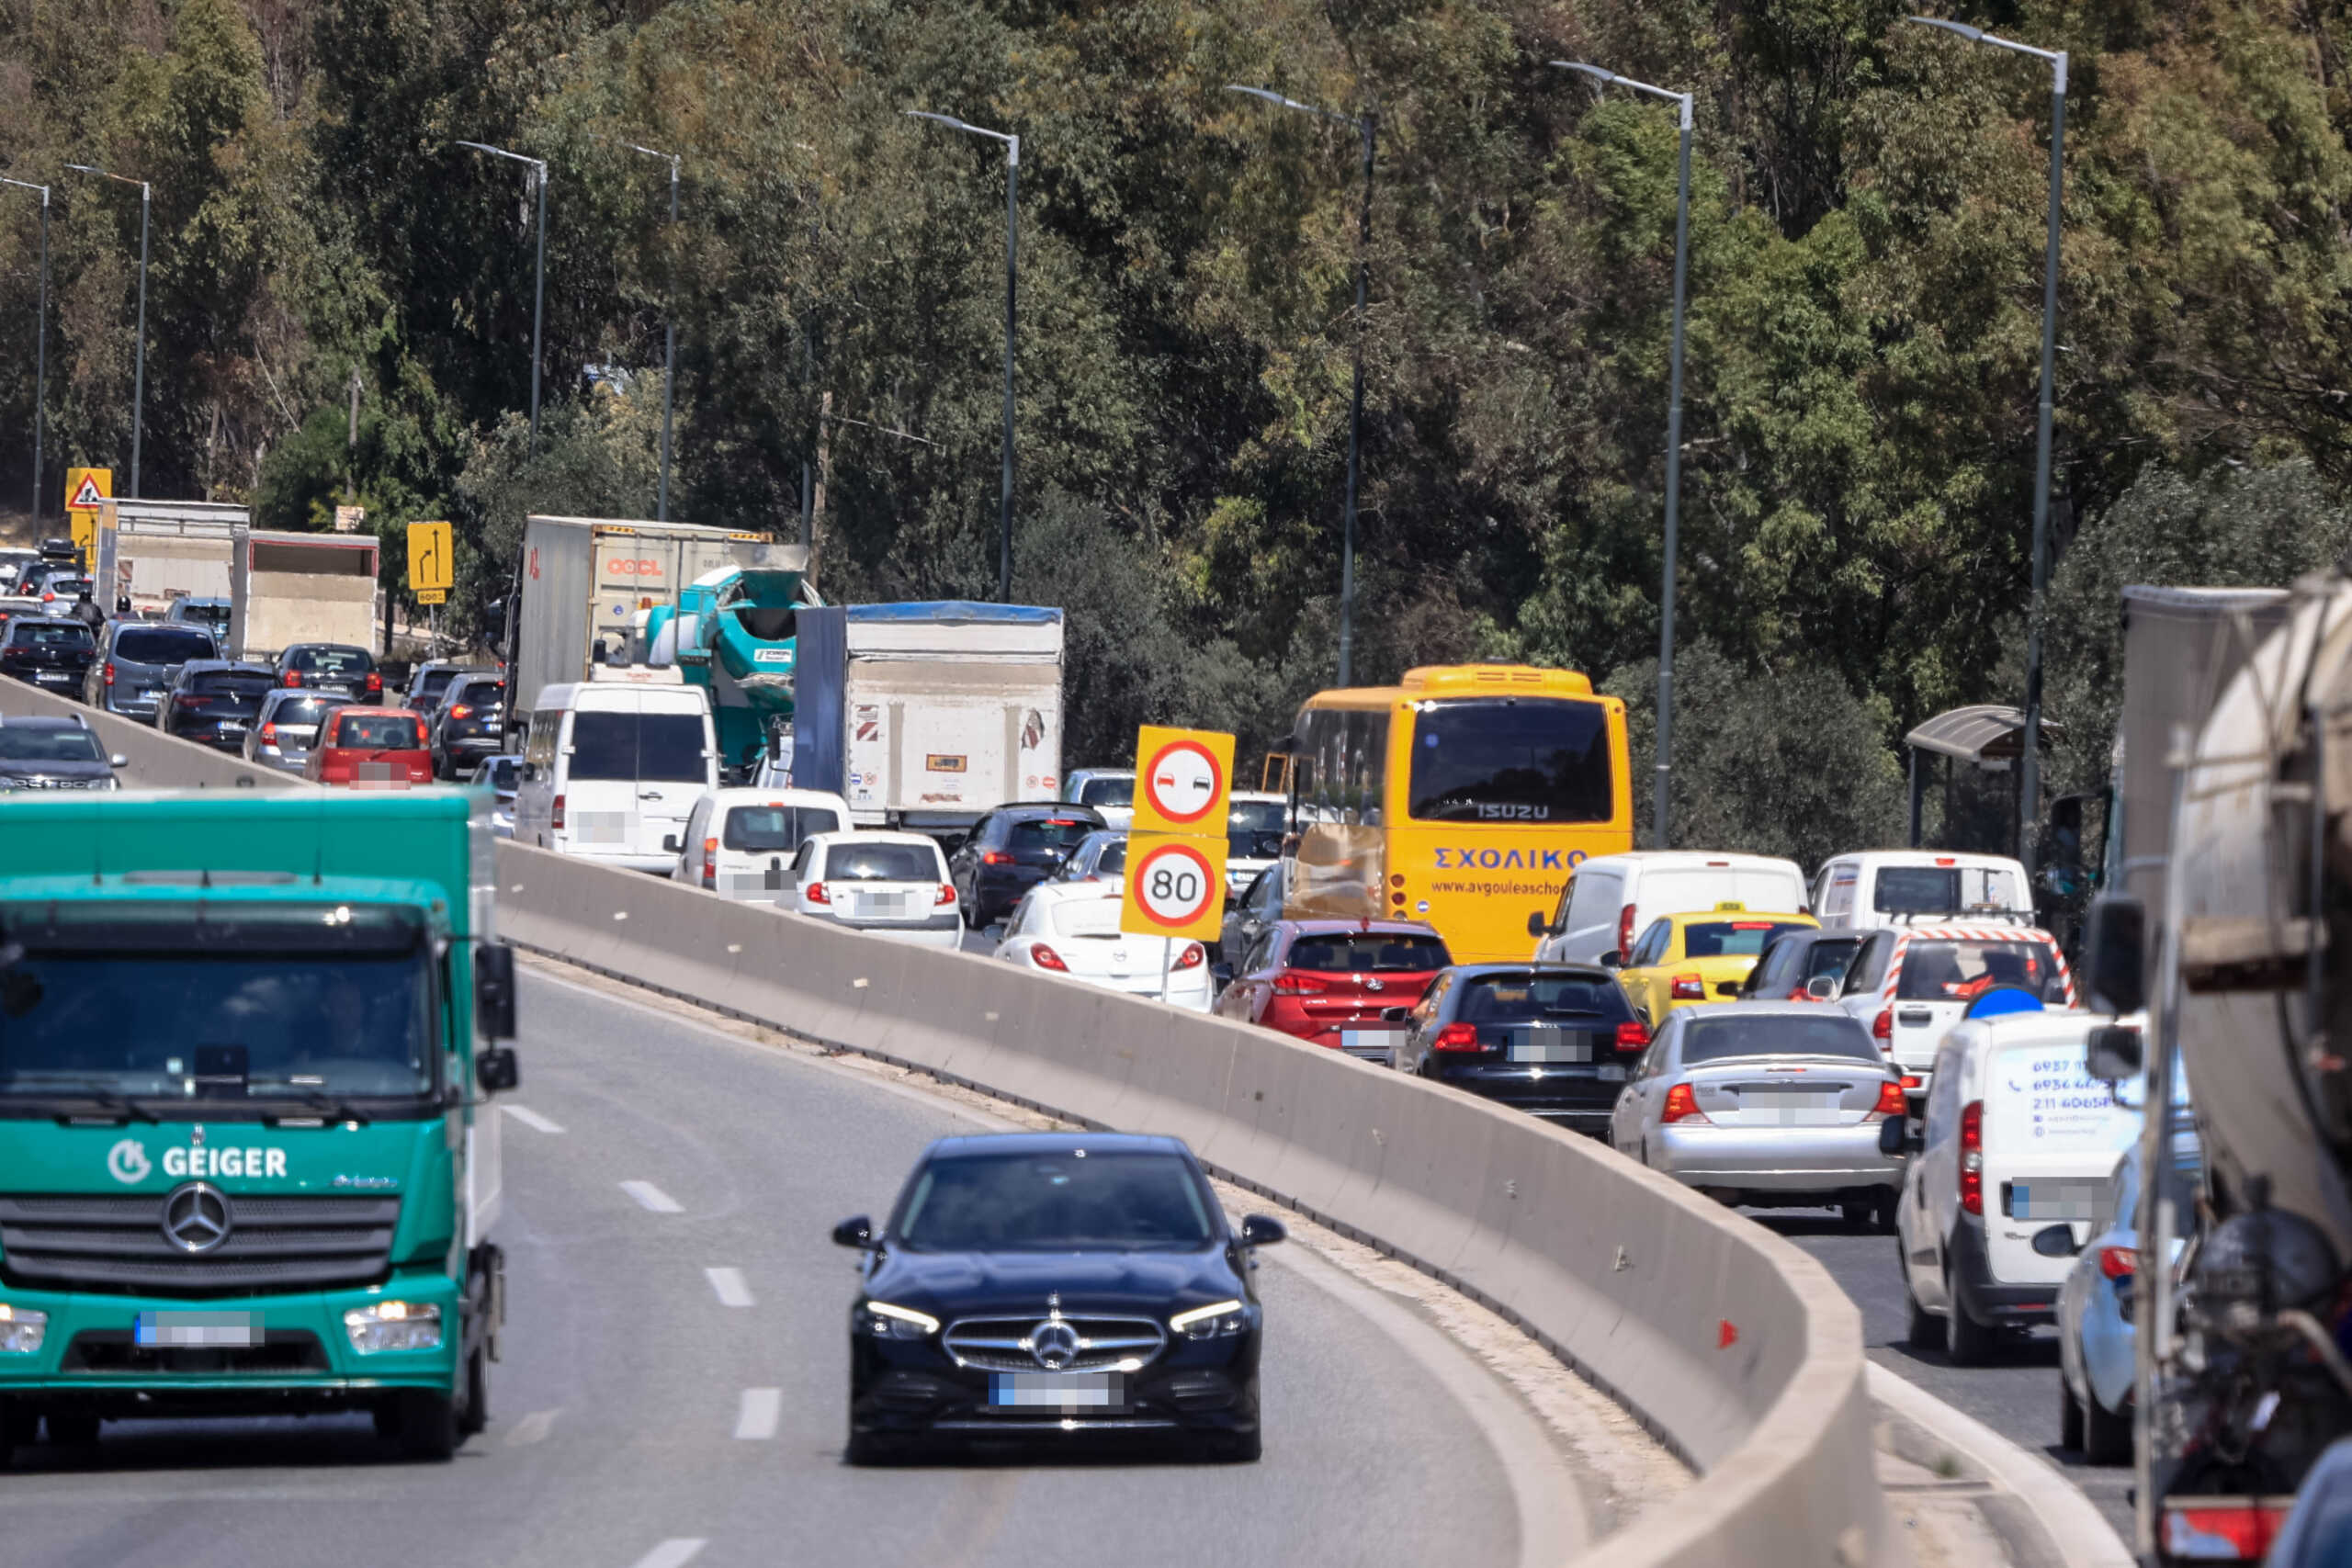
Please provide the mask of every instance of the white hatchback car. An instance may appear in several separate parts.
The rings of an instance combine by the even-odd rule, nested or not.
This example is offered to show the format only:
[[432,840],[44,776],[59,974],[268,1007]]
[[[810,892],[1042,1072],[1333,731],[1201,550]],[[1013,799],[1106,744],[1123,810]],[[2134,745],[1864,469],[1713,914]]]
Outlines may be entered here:
[[776,903],[787,888],[787,867],[807,838],[850,828],[850,811],[842,796],[826,792],[768,788],[728,787],[705,794],[689,818],[679,859],[669,874],[673,881],[703,887],[741,902]]
[[1124,891],[1119,882],[1044,883],[1027,893],[1008,920],[995,956],[1017,964],[1204,1013],[1211,1009],[1212,987],[1204,947],[1196,942],[1122,932],[1119,926]]
[[865,932],[954,951],[960,945],[961,913],[945,859],[935,840],[912,832],[848,831],[818,834],[804,840],[787,870],[778,905],[787,910]]

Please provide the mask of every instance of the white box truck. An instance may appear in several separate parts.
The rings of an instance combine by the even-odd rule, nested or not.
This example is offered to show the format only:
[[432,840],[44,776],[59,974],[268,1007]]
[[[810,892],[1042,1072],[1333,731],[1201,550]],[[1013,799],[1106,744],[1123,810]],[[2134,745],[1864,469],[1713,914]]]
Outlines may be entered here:
[[102,506],[92,572],[107,609],[127,596],[133,613],[160,612],[180,598],[230,599],[235,529],[250,524],[249,509],[238,504],[209,502],[117,499]]
[[231,604],[230,643],[233,657],[266,662],[288,646],[308,642],[341,643],[380,653],[381,601],[379,584],[379,541],[373,536],[262,532],[239,523],[232,525],[229,591]]
[[680,591],[713,568],[752,564],[753,549],[771,541],[760,534],[676,523],[535,515],[526,518],[512,638],[508,645],[510,729],[532,711],[546,685],[635,674],[672,683],[680,680],[676,670],[646,671],[638,644],[647,612],[658,606],[675,607]]
[[797,786],[836,792],[848,799],[854,822],[934,830],[967,829],[985,811],[1011,801],[1056,799],[1060,784],[1064,625],[1060,609],[958,602],[802,608],[798,615],[791,780]]

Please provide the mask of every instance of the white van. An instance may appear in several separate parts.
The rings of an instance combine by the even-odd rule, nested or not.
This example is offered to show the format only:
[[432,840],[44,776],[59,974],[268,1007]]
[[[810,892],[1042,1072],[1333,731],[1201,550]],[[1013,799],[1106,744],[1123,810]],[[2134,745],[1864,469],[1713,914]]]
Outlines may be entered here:
[[777,904],[790,888],[790,863],[804,840],[818,834],[841,831],[850,827],[850,810],[843,797],[825,791],[737,787],[717,789],[699,799],[687,821],[683,845],[669,875],[673,881],[705,888],[739,901]]
[[1810,907],[1825,929],[1872,929],[1900,925],[1922,916],[1955,919],[2015,917],[2031,924],[2034,912],[2026,870],[2015,858],[1987,854],[1902,850],[1889,850],[1842,854],[1826,862],[1815,880]]
[[680,857],[687,818],[699,799],[718,785],[716,745],[706,691],[698,686],[642,685],[599,682],[543,686],[531,719],[516,790],[514,838],[519,842],[639,870],[667,874]]
[[2057,1222],[2075,1225],[2076,1245],[2085,1240],[2104,1183],[2140,1127],[2140,1112],[2119,1103],[2109,1086],[2086,1075],[2085,1058],[2089,1032],[2113,1021],[2081,1011],[2028,1012],[1962,1021],[1945,1036],[1935,1059],[1921,1148],[1911,1160],[1896,1216],[1913,1345],[1928,1348],[1945,1341],[1954,1365],[1980,1365],[1991,1357],[2002,1329],[2052,1322],[2058,1292],[2074,1258],[2036,1253],[2034,1234]]
[[1532,957],[1536,962],[1595,963],[1607,953],[1625,954],[1636,935],[1661,916],[1727,908],[1779,913],[1807,912],[1807,890],[1800,868],[1791,860],[1750,854],[1648,850],[1586,859],[1575,867],[1548,923],[1540,912],[1529,916],[1529,933],[1538,939]]

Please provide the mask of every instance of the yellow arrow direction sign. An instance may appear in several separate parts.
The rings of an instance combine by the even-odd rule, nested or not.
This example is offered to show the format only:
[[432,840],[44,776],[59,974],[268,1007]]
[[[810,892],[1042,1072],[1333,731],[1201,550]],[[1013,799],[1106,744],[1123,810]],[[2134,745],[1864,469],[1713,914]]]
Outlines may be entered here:
[[421,596],[426,592],[446,593],[453,585],[454,562],[451,525],[446,521],[414,522],[407,525],[408,573],[409,586]]

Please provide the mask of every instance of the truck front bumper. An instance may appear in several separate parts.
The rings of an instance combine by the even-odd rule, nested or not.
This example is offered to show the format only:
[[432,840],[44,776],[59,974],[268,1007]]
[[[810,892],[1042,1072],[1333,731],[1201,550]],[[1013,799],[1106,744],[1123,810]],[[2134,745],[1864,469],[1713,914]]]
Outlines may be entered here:
[[[39,1348],[0,1352],[0,1399],[48,1407],[90,1410],[111,1418],[366,1407],[394,1389],[451,1390],[460,1367],[466,1326],[457,1283],[437,1272],[401,1271],[381,1286],[327,1292],[198,1300],[0,1288],[0,1300],[18,1323],[34,1311],[47,1315]],[[346,1312],[394,1301],[439,1309],[441,1342],[433,1348],[360,1351],[345,1323]],[[184,1326],[193,1315],[232,1323],[243,1314],[259,1343],[241,1346],[142,1346],[141,1325],[163,1314]]]

